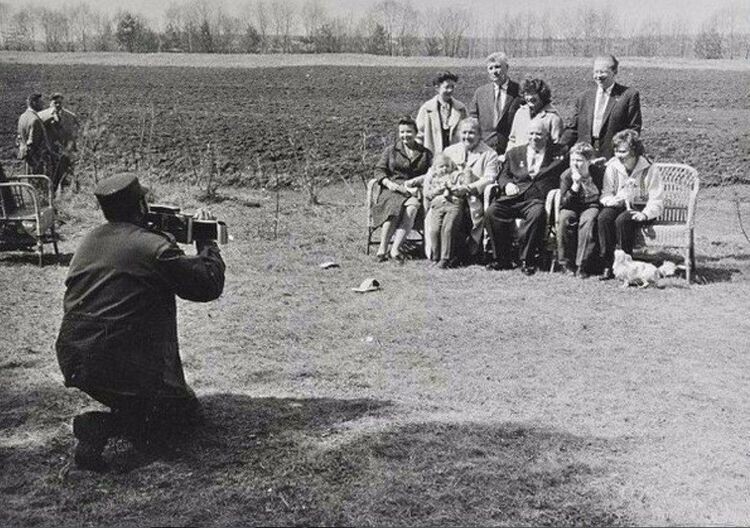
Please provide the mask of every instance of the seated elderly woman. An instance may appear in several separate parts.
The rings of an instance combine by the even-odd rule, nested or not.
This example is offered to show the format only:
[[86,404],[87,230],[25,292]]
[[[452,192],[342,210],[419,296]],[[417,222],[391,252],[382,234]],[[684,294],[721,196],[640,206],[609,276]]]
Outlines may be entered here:
[[638,228],[654,221],[662,213],[664,189],[659,172],[651,170],[651,162],[645,157],[643,145],[638,133],[634,130],[626,129],[613,136],[614,156],[606,164],[600,201],[603,206],[598,218],[598,233],[601,257],[605,268],[600,280],[608,280],[614,278],[612,268],[615,248],[621,249],[628,254],[632,253]]
[[457,129],[459,122],[467,116],[467,109],[464,104],[453,97],[453,92],[458,81],[458,76],[448,71],[444,71],[437,74],[433,81],[437,95],[427,101],[420,107],[416,119],[418,131],[418,141],[437,155],[450,145],[457,141]]
[[481,132],[478,119],[469,117],[460,122],[458,130],[459,142],[447,148],[443,153],[448,157],[461,169],[468,169],[467,176],[468,182],[460,192],[465,192],[467,197],[469,216],[466,220],[471,227],[467,251],[468,255],[475,257],[482,254],[483,248],[483,232],[484,222],[483,195],[485,187],[489,184],[494,183],[498,175],[500,167],[500,161],[496,152],[481,140]]
[[564,273],[575,274],[580,278],[588,278],[596,265],[598,255],[596,251],[597,241],[596,220],[601,206],[599,201],[604,169],[591,163],[596,153],[590,143],[578,142],[569,151],[569,168],[560,176],[560,210],[558,222],[558,257]]
[[398,121],[398,138],[393,145],[386,147],[375,169],[376,177],[382,189],[372,209],[374,227],[382,226],[381,241],[376,257],[379,262],[387,261],[388,257],[388,244],[393,236],[390,254],[393,259],[403,261],[401,246],[415,223],[420,207],[419,188],[408,181],[422,176],[427,172],[432,162],[432,153],[416,141],[417,131],[416,122],[407,115]]
[[536,78],[525,79],[521,85],[520,92],[525,101],[524,105],[520,106],[514,117],[509,136],[506,152],[514,147],[527,144],[529,140],[529,125],[533,119],[541,122],[548,133],[552,143],[559,143],[564,130],[564,123],[558,112],[551,103],[551,89],[544,80]]

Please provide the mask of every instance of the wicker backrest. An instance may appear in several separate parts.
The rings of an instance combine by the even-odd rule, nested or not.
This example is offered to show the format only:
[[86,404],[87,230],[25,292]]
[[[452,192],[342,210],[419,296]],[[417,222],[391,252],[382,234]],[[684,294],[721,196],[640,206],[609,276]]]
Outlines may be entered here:
[[651,170],[659,172],[664,189],[664,210],[657,220],[656,224],[685,224],[689,227],[693,227],[694,223],[697,195],[699,188],[698,172],[693,168],[685,164],[669,163],[653,163]]

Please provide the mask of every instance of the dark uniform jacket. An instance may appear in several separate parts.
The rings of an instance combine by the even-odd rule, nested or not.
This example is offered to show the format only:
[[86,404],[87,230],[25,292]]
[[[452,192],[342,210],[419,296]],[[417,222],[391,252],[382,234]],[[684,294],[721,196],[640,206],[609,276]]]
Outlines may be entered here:
[[545,153],[544,158],[538,173],[532,178],[529,173],[527,162],[527,145],[522,145],[511,149],[506,152],[506,159],[497,182],[502,191],[508,183],[515,183],[519,190],[517,195],[510,196],[500,195],[497,200],[538,200],[545,201],[549,191],[559,186],[561,173],[567,168],[568,164],[562,148],[553,144],[548,144]]
[[111,222],[96,228],[85,237],[71,261],[64,299],[64,317],[56,345],[58,358],[67,386],[103,390],[124,395],[152,397],[191,397],[192,393],[185,381],[178,349],[175,295],[194,301],[209,301],[217,298],[223,291],[225,266],[216,245],[207,245],[195,256],[186,256],[169,235],[149,230],[131,223]]

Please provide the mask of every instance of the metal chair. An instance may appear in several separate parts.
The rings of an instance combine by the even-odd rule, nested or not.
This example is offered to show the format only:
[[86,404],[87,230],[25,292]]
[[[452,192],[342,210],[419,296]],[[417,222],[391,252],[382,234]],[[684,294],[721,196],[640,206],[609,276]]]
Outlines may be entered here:
[[18,250],[36,247],[39,266],[43,266],[44,244],[52,244],[56,258],[59,262],[58,238],[55,228],[56,215],[53,203],[53,193],[50,179],[44,175],[17,175],[8,177],[6,181],[0,183],[0,250]]

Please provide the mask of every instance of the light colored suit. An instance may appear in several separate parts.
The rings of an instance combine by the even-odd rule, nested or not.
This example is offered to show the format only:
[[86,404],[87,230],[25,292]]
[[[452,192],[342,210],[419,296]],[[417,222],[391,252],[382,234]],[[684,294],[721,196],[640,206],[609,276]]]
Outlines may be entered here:
[[473,150],[467,151],[462,143],[451,145],[443,153],[455,162],[460,168],[467,167],[471,169],[472,181],[469,185],[471,192],[467,199],[472,222],[471,238],[481,247],[484,220],[483,197],[484,190],[486,186],[496,181],[500,168],[500,162],[497,153],[484,142],[480,142]]
[[443,145],[442,128],[438,103],[439,96],[436,96],[421,105],[416,118],[418,133],[417,140],[436,155],[440,153],[457,139],[456,132],[459,122],[468,115],[467,107],[461,102],[454,98],[451,104],[451,108],[448,120],[449,134],[450,141],[448,145]]

